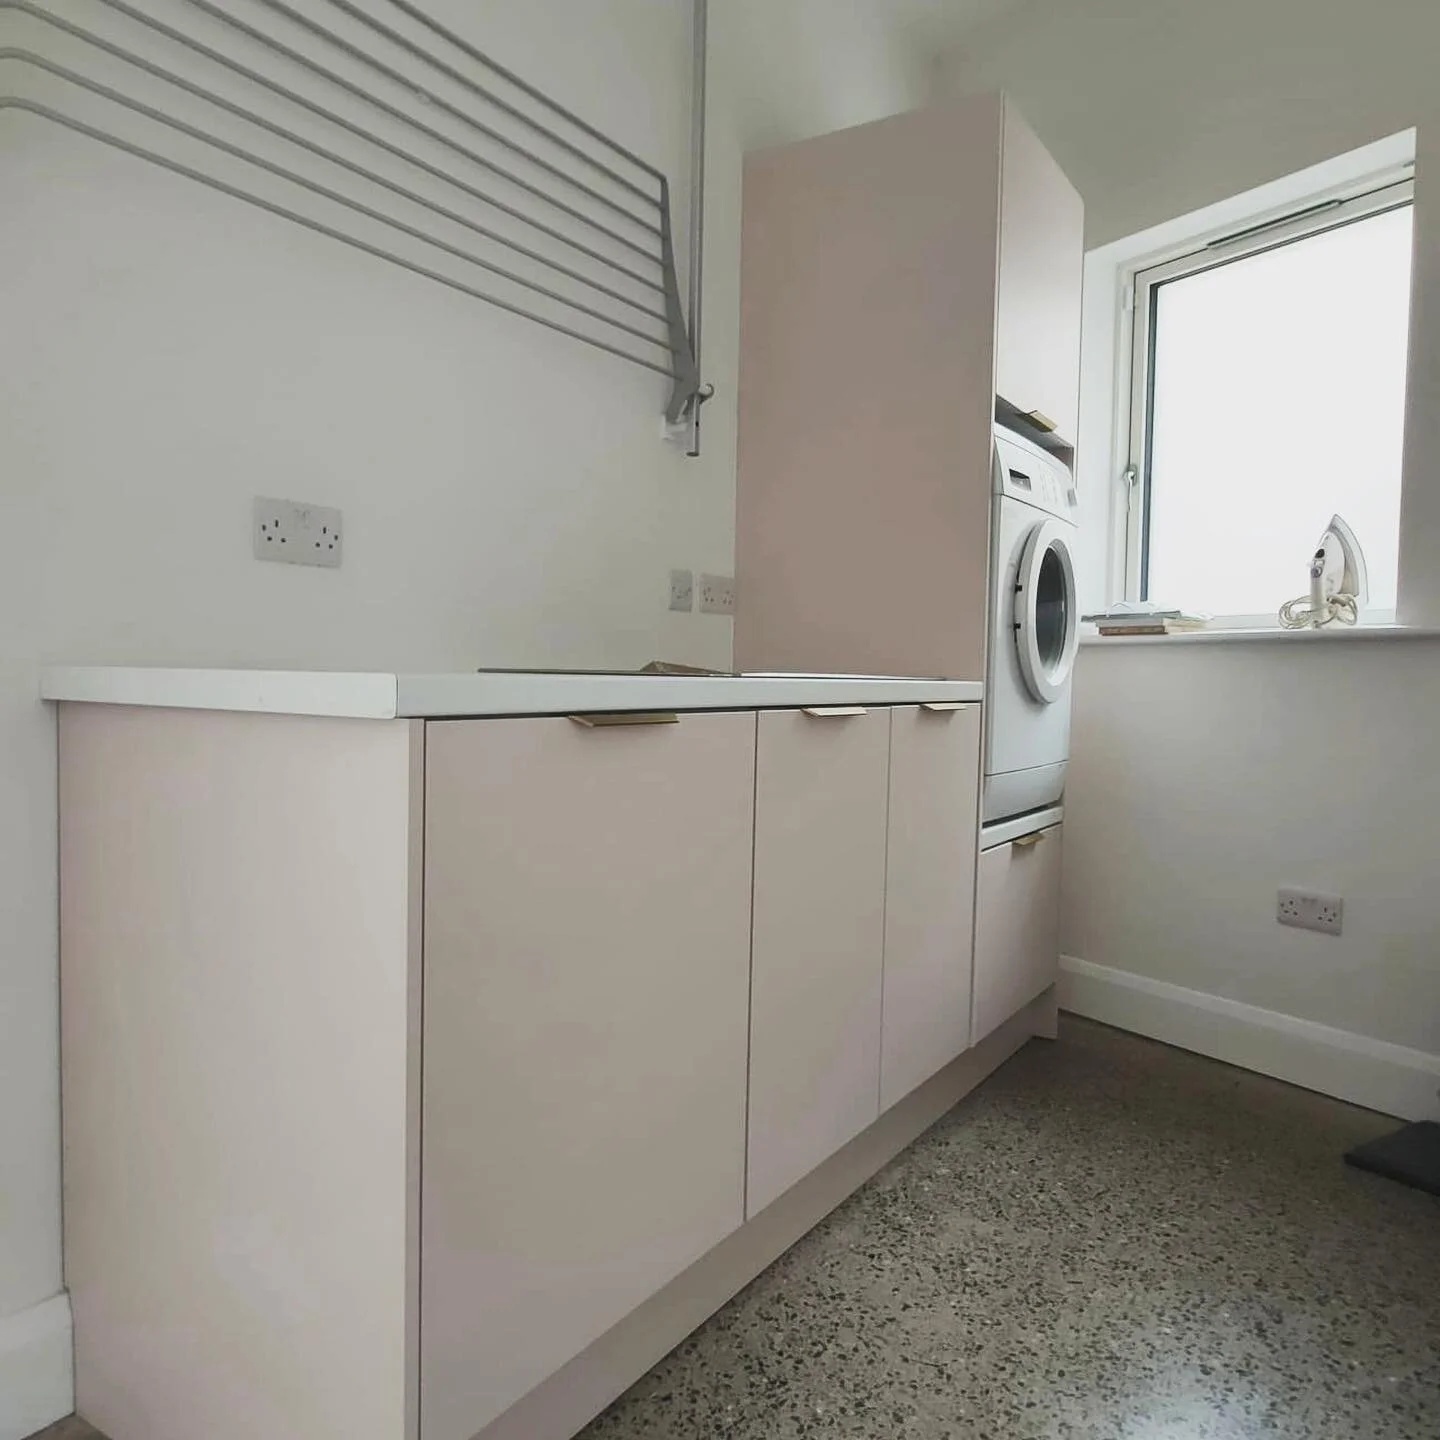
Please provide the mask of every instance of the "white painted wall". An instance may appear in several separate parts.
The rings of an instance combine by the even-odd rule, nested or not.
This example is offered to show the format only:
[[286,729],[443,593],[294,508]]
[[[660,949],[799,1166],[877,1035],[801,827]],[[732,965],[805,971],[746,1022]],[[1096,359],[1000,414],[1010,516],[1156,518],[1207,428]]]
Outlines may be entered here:
[[[916,102],[926,75],[866,5],[813,0],[727,0],[713,7],[706,374],[715,384],[702,459],[690,462],[657,438],[665,382],[163,172],[11,111],[0,117],[0,464],[5,523],[0,528],[0,1199],[0,1317],[20,1314],[60,1290],[53,719],[36,700],[37,668],[46,661],[427,668],[515,665],[632,666],[658,656],[724,666],[730,657],[728,620],[667,614],[666,570],[674,564],[728,573],[732,564],[740,149],[873,118]],[[689,138],[689,5],[638,0],[495,0],[483,7],[432,0],[432,12],[670,172],[684,222]],[[343,506],[347,557],[339,573],[257,564],[250,559],[249,506],[258,492]],[[35,1416],[34,1396],[8,1414],[0,1382],[0,1440],[12,1440]],[[30,1344],[35,1327],[0,1328]]]
[[[1440,712],[1440,640],[1328,639],[1255,643],[1092,646],[1083,650],[1075,687],[1074,750],[1067,791],[1064,947],[1068,954],[1099,965],[1425,1053],[1440,1058],[1440,772],[1434,760],[1434,716]],[[1279,927],[1274,918],[1276,889],[1296,884],[1344,897],[1344,934],[1337,938]]]
[[[1295,648],[1294,643],[1085,648],[1078,664],[1067,819],[1064,948],[1089,969],[1071,985],[1094,1011],[1185,1043],[1393,1108],[1431,1107],[1440,1054],[1440,799],[1432,760],[1438,647],[1433,641],[1359,641]],[[1083,193],[1091,246],[1119,240],[1418,124],[1416,287],[1403,552],[1422,566],[1401,589],[1404,618],[1437,624],[1440,601],[1426,553],[1440,526],[1435,393],[1440,389],[1440,209],[1425,183],[1440,167],[1440,98],[1430,61],[1440,44],[1440,7],[1393,0],[1357,8],[1340,0],[1212,0],[1031,0],[975,32],[939,71],[942,89],[1007,88]],[[1108,491],[1119,468],[1110,446],[1115,295],[1094,287],[1087,298],[1081,480],[1084,509],[1083,584],[1086,605],[1109,599]],[[1345,935],[1338,940],[1282,929],[1273,921],[1275,888],[1286,883],[1331,890],[1346,898]],[[1308,1057],[1302,1065],[1285,1059],[1295,1045]]]
[[1401,505],[1399,619],[1405,623],[1440,627],[1440,567],[1435,560],[1440,541],[1440,404],[1435,403],[1440,391],[1440,121],[1439,117],[1417,137],[1415,223],[1415,245],[1412,274],[1412,301],[1405,452],[1405,480]]

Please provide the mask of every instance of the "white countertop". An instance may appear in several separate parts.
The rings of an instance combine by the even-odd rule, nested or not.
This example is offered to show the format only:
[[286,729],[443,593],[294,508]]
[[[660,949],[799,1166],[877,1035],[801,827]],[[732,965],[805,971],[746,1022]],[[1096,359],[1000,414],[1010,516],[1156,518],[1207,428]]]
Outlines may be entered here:
[[45,700],[160,707],[381,719],[560,714],[587,712],[784,708],[854,704],[880,705],[980,701],[983,687],[979,681],[800,675],[689,676],[501,671],[416,674],[352,672],[96,667],[51,667],[42,671],[41,696]]

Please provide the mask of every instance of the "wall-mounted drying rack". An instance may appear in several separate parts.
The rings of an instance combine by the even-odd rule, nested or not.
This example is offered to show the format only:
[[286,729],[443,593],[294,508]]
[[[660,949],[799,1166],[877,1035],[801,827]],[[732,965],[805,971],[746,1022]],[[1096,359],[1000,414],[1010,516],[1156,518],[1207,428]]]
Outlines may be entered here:
[[709,392],[698,372],[703,211],[705,0],[695,3],[689,320],[679,293],[668,179],[664,173],[405,0],[0,0],[0,108],[27,112],[670,379],[666,420],[688,426],[691,454],[698,453],[699,408]]

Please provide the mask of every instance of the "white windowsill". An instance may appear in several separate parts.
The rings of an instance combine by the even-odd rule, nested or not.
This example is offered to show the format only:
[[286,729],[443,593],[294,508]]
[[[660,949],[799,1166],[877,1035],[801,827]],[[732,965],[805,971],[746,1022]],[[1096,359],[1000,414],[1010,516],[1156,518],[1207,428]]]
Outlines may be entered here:
[[1081,632],[1079,642],[1082,646],[1108,647],[1113,646],[1218,644],[1280,642],[1307,644],[1363,640],[1380,641],[1440,639],[1440,629],[1392,624],[1374,624],[1353,627],[1333,626],[1318,630],[1290,630],[1278,627],[1231,629],[1216,628],[1162,635],[1103,636],[1095,632]]

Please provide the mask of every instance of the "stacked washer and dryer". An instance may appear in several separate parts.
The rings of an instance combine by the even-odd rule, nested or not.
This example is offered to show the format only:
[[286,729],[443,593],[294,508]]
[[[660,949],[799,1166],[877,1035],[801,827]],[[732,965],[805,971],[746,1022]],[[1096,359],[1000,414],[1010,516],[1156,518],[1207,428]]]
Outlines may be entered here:
[[1055,981],[1059,956],[1062,803],[1068,755],[1071,675],[1079,637],[1073,553],[1078,506],[1070,471],[1059,457],[1013,431],[997,427],[994,440],[989,601],[980,840],[975,899],[975,963],[972,993],[972,1044],[981,1039]]
[[1060,822],[1069,746],[1071,678],[1078,640],[1078,613],[1073,552],[1078,523],[1078,502],[1070,470],[1059,457],[1013,431],[997,426],[994,441],[989,620],[982,803],[982,850],[1045,830]]

